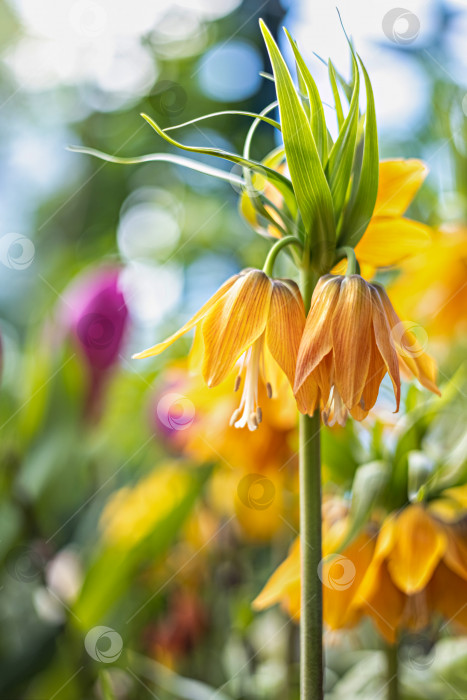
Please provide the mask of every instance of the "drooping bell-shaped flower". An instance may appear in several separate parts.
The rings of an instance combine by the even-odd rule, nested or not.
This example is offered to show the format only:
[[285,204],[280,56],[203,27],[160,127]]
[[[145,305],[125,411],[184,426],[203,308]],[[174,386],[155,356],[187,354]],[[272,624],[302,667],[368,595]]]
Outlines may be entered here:
[[400,399],[400,375],[417,378],[423,386],[438,394],[435,363],[424,351],[414,334],[410,332],[396,314],[384,289],[378,284],[369,284],[358,274],[346,276],[325,275],[319,281],[314,292],[298,355],[294,390],[300,411],[312,414],[321,400],[323,407],[322,417],[325,423],[331,425],[335,422],[344,425],[349,413],[357,420],[363,420],[376,402],[382,378],[388,373],[392,382],[398,411]]
[[238,428],[247,426],[251,430],[255,430],[261,422],[262,412],[258,402],[258,385],[261,380],[266,387],[268,396],[272,395],[272,382],[268,375],[269,355],[273,358],[293,385],[297,353],[305,322],[305,313],[302,299],[296,284],[289,280],[272,279],[261,270],[245,270],[229,279],[183,327],[166,340],[136,355],[135,358],[144,358],[159,354],[185,333],[197,325],[198,329],[195,341],[196,351],[202,358],[202,375],[208,386],[214,387],[224,380],[239,360],[239,373],[234,386],[237,391],[243,382],[243,391],[239,407],[232,416],[232,423]]

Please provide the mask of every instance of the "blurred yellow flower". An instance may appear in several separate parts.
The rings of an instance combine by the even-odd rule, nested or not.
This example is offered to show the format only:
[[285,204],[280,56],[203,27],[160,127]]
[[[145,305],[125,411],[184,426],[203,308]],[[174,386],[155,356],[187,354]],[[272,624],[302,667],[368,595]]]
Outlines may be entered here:
[[[355,625],[360,619],[363,613],[355,607],[354,602],[356,594],[374,550],[374,539],[371,527],[364,530],[353,540],[351,544],[340,552],[340,547],[348,531],[347,509],[338,499],[329,499],[323,503],[323,555],[322,564],[319,574],[323,585],[323,619],[329,629],[338,629]],[[253,606],[257,611],[277,603],[281,604],[291,617],[298,621],[300,614],[300,538],[297,538],[292,545],[288,556],[273,574],[262,591],[253,602]]]
[[[450,522],[440,519],[436,500],[431,504],[411,504],[385,518],[378,532],[374,522],[370,522],[351,543],[341,551],[340,547],[348,531],[348,522],[345,514],[330,526],[326,521],[326,513],[323,509],[323,560],[320,575],[323,585],[323,616],[326,624],[331,630],[354,626],[364,614],[369,616],[382,636],[390,643],[394,643],[401,629],[416,631],[425,628],[437,614],[467,630],[467,534],[465,526],[465,509],[458,520]],[[300,545],[297,539],[292,546],[288,557],[273,574],[262,591],[253,603],[254,608],[259,610],[279,602],[291,616],[298,619],[300,615]],[[456,489],[450,489],[450,498],[456,498]]]
[[463,523],[446,523],[436,517],[423,504],[412,504],[397,514],[391,515],[384,521],[378,536],[373,557],[357,594],[355,604],[369,615],[380,632],[389,642],[395,643],[399,629],[420,630],[427,626],[436,612],[450,622],[459,624],[467,629],[467,537]]
[[109,544],[125,548],[130,548],[138,543],[148,535],[158,523],[168,516],[173,509],[182,502],[191,484],[189,475],[176,464],[164,464],[156,469],[133,486],[125,487],[117,491],[111,496],[104,509],[100,522],[104,540]]
[[[156,399],[157,406],[166,395],[180,396],[180,401],[192,405],[196,402],[193,418],[190,422],[173,421],[174,429],[166,428],[172,422],[156,420],[156,432],[165,438],[169,446],[191,460],[198,462],[213,462],[218,465],[210,480],[207,496],[209,505],[219,517],[234,517],[243,537],[254,540],[267,540],[283,529],[285,519],[295,527],[298,521],[297,454],[297,424],[296,403],[287,379],[273,379],[273,397],[265,402],[261,430],[245,433],[240,441],[237,431],[228,423],[236,398],[230,389],[235,375],[231,374],[228,380],[209,390],[199,376],[189,372],[185,362],[176,362],[164,374],[165,383],[159,389]],[[260,401],[266,398],[266,388],[260,384],[258,396]]]
[[396,305],[404,315],[413,314],[420,319],[428,333],[439,338],[451,339],[455,336],[464,334],[467,328],[467,227],[457,227],[450,230],[438,231],[435,236],[432,245],[415,257],[405,261],[401,266],[400,274],[390,287],[391,295]]
[[292,384],[294,379],[297,352],[305,321],[305,312],[299,289],[293,281],[271,279],[261,270],[245,270],[227,281],[200,310],[178,331],[168,339],[136,355],[140,359],[159,354],[189,330],[198,325],[200,332],[195,339],[196,350],[202,358],[202,376],[209,387],[215,387],[228,376],[237,361],[241,358],[239,373],[235,385],[235,390],[239,389],[244,372],[244,388],[239,408],[235,410],[230,422],[239,428],[247,426],[252,431],[257,429],[262,420],[262,410],[258,401],[258,388],[261,378],[267,390],[268,397],[272,396],[272,386],[266,373],[269,363],[265,363],[265,355],[270,354]]

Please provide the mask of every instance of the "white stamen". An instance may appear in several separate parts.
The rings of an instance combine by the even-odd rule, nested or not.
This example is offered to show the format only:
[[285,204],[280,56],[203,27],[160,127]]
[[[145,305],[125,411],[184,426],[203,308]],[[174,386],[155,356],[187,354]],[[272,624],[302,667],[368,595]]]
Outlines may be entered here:
[[322,419],[325,425],[332,427],[336,422],[343,427],[345,427],[348,416],[348,411],[342,400],[342,399],[335,385],[333,385],[326,405],[322,412]]
[[[260,377],[262,364],[263,346],[264,339],[261,337],[255,342],[243,356],[240,373],[246,368],[242,395],[239,408],[233,413],[230,424],[238,428],[242,428],[248,426],[249,430],[253,431],[257,429],[262,420],[262,413],[261,409],[258,405],[258,384]],[[269,382],[266,385],[268,396],[272,393]],[[235,384],[235,390],[240,386],[239,376]]]

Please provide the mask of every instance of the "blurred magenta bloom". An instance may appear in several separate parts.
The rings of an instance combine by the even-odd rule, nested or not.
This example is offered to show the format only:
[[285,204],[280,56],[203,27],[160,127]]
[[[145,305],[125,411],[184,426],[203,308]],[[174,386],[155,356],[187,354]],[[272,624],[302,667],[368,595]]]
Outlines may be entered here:
[[100,268],[81,276],[74,282],[65,295],[69,327],[79,348],[91,368],[95,370],[105,370],[114,365],[118,358],[123,342],[128,320],[128,309],[122,292],[119,286],[119,270],[114,268]]
[[65,333],[71,337],[74,346],[84,361],[90,376],[88,407],[92,408],[98,403],[106,377],[111,369],[118,361],[124,341],[129,319],[128,308],[119,285],[120,269],[110,267],[102,267],[79,275],[66,290],[63,298],[65,303],[61,306],[60,324]]

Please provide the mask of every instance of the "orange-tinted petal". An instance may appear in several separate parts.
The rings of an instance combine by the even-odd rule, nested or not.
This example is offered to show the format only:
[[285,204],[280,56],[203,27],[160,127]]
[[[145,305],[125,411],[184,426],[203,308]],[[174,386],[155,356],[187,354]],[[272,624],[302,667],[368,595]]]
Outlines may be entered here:
[[422,161],[415,159],[398,159],[381,161],[379,167],[379,178],[378,193],[374,211],[374,215],[399,217],[405,212],[424,180],[428,173],[428,168]]
[[296,587],[300,588],[300,541],[298,537],[291,546],[288,556],[271,576],[263,589],[253,602],[252,605],[254,609],[259,610],[263,609],[282,601],[291,594],[291,590]]
[[413,332],[408,329],[413,328],[417,325],[406,321],[401,321],[394,309],[388,296],[384,288],[379,285],[374,285],[377,289],[383,305],[391,330],[391,337],[399,357],[401,368],[405,374],[412,374],[424,387],[440,396],[440,392],[436,385],[437,369],[435,361],[426,353]]
[[[376,570],[376,574],[373,588],[361,601],[362,609],[371,617],[374,624],[382,636],[391,644],[395,643],[398,635],[398,631],[402,622],[408,599],[394,584],[388,572],[387,565],[384,561]],[[360,588],[357,596],[361,600]]]
[[209,311],[233,286],[241,277],[241,275],[235,275],[225,282],[220,288],[203,306],[199,311],[174,334],[162,342],[132,356],[136,359],[141,359],[160,354],[175,341],[191,329],[204,318]]
[[313,375],[310,375],[301,385],[299,389],[294,393],[299,411],[304,414],[312,415],[318,406],[320,397],[319,387]]
[[385,267],[397,264],[406,258],[417,254],[425,249],[431,243],[432,237],[431,230],[428,226],[409,219],[378,216],[373,216],[364,235],[354,250],[358,260],[376,267]]
[[398,535],[394,548],[388,558],[388,569],[394,583],[404,592],[409,595],[417,592],[425,588],[431,578],[436,567],[446,551],[447,541],[446,536],[443,530],[426,511],[423,506],[416,504],[404,509],[397,519],[397,527]]
[[323,584],[323,617],[326,624],[333,629],[338,629],[352,626],[358,622],[363,612],[355,604],[355,597],[372,557],[375,543],[368,533],[364,531],[359,534],[345,550],[334,558],[330,557],[325,558],[321,573]]
[[294,391],[296,393],[323,357],[329,353],[332,347],[331,326],[331,321],[338,300],[342,277],[327,276],[319,281],[314,291],[310,310],[308,314],[298,354]]
[[352,275],[343,279],[337,304],[332,319],[332,342],[334,357],[335,384],[344,403],[349,409],[359,402],[365,383],[369,364],[371,340],[370,332],[371,328],[371,300],[369,286],[359,275]]
[[268,319],[266,330],[266,339],[270,352],[288,378],[293,388],[298,351],[306,319],[303,301],[297,285],[291,281],[284,282],[280,280],[273,280],[273,285]]
[[215,386],[225,378],[238,359],[265,330],[269,311],[272,289],[272,283],[264,271],[252,270],[239,278],[234,285],[208,312],[204,319],[202,326],[205,348],[203,367],[203,376],[208,386]]
[[465,524],[463,523],[460,525],[445,526],[445,530],[447,539],[447,546],[444,558],[445,564],[460,577],[467,581],[467,541]]
[[400,376],[398,359],[392,336],[390,324],[388,321],[386,310],[382,303],[381,288],[372,286],[370,288],[373,305],[372,316],[374,335],[377,347],[386,367],[392,382],[396,399],[396,411],[399,411],[400,397]]
[[430,591],[433,607],[443,615],[448,622],[461,625],[467,628],[467,582],[455,574],[441,562],[436,571],[430,584]]
[[387,368],[379,349],[376,340],[374,329],[371,330],[372,337],[370,359],[365,386],[363,390],[361,403],[363,409],[367,412],[372,408],[376,402],[382,380],[386,373]]

